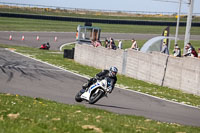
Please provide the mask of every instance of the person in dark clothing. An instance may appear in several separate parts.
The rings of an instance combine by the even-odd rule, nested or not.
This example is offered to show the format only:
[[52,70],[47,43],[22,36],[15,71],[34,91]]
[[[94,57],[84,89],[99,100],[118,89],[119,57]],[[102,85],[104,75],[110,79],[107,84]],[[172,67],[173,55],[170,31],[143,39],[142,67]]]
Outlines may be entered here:
[[96,82],[98,81],[96,80],[101,80],[107,77],[109,77],[111,80],[111,86],[110,84],[111,87],[107,89],[109,89],[109,93],[110,93],[112,92],[117,81],[117,77],[116,77],[118,70],[116,67],[110,67],[110,69],[108,70],[106,69],[101,72],[97,74],[96,74],[95,78],[93,78],[89,79],[87,83],[85,83],[82,87],[83,90],[85,90],[89,87]]
[[190,44],[192,43],[187,43],[187,45],[185,47],[187,53],[183,55],[186,56],[197,57],[198,56],[196,51],[195,48]]
[[113,38],[111,38],[110,41],[110,47],[108,48],[115,50],[118,48],[116,46]]
[[106,38],[105,43],[105,48],[109,48],[110,46],[109,42]]

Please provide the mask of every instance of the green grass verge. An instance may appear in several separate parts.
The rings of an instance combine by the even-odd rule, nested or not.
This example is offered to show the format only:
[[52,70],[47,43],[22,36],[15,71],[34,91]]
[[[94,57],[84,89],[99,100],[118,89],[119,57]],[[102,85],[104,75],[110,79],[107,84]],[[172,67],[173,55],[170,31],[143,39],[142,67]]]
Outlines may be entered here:
[[[120,86],[120,87],[124,86],[128,89],[134,90],[162,98],[179,102],[195,106],[199,106],[200,96],[198,96],[191,94],[185,93],[179,90],[172,89],[167,87],[162,87],[157,85],[144,82],[145,81],[138,80],[118,74],[118,80],[117,84],[121,85]],[[49,51],[40,50],[36,48],[24,47],[16,46],[2,45],[1,43],[0,47],[7,48],[15,48],[17,52],[28,55],[32,57],[49,63],[58,66],[65,68],[65,69],[73,71],[83,75],[89,75],[87,76],[92,77],[97,73],[101,71],[102,70],[91,67],[82,65],[78,63],[74,62],[74,60],[63,58],[63,54],[57,54],[52,52],[51,50]]]
[[200,127],[185,126],[173,123],[165,123],[152,120],[142,117],[126,115],[121,115],[98,109],[92,108],[87,108],[83,106],[77,105],[69,105],[58,103],[53,101],[49,101],[38,98],[31,98],[22,96],[6,94],[0,94],[0,132],[5,133],[89,133],[142,133],[167,133],[171,132],[176,133],[196,133],[200,132]]
[[52,32],[50,31],[71,32],[75,32],[77,27],[77,25],[82,24],[84,23],[70,22],[56,21],[42,20],[30,19],[16,18],[12,18],[0,17],[0,30],[3,31],[48,31]]
[[62,51],[64,51],[64,49],[68,49],[72,50],[70,49],[75,48],[75,43],[70,43],[72,44],[64,45],[66,46],[62,47]]
[[[76,29],[79,24],[82,25],[84,25],[84,23],[78,22],[68,22],[62,21],[44,20],[28,19],[18,18],[14,18],[0,17],[0,31],[48,31],[67,32],[76,32]],[[109,24],[103,24],[93,23],[93,26],[100,27],[102,30],[102,32],[119,33],[134,33],[153,34],[161,34],[162,32],[166,27],[167,26],[155,26],[135,25],[129,25]],[[192,27],[191,30],[191,35],[200,35],[200,27]],[[179,34],[185,34],[185,27],[180,27],[179,30]],[[170,34],[175,34],[175,27],[170,27]]]

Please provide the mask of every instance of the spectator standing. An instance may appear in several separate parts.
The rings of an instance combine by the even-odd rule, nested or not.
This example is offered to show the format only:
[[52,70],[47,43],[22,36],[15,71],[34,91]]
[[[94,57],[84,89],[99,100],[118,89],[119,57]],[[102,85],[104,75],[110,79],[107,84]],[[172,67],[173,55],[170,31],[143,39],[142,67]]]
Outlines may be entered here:
[[200,48],[198,48],[198,58],[200,58]]
[[113,38],[111,38],[110,41],[110,49],[112,49],[116,50],[118,48],[116,46]]
[[110,46],[109,47],[109,42],[106,38],[105,41],[105,48],[109,48]]
[[137,50],[138,52],[139,49],[136,41],[133,37],[132,42],[131,49]]
[[169,55],[169,52],[167,44],[163,41],[163,45],[162,48],[161,53],[165,53],[165,54]]
[[122,40],[119,40],[118,47],[120,49],[122,49]]
[[178,45],[179,44],[176,44],[173,51],[173,55],[176,57],[181,57],[181,50]]
[[197,57],[198,56],[197,53],[191,44],[192,43],[187,43],[187,46],[186,44],[185,48],[187,52],[187,53],[183,55],[186,56]]

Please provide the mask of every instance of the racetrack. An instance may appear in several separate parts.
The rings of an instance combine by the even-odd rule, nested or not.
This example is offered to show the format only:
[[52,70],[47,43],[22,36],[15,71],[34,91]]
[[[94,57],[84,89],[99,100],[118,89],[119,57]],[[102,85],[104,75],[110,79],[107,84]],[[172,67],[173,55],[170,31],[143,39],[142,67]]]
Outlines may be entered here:
[[[4,49],[0,49],[0,85],[1,83],[0,92],[5,93],[18,94],[26,96],[37,97],[53,100],[59,102],[69,104],[76,104],[74,98],[75,94],[79,91],[81,86],[87,79],[62,69],[31,59]],[[200,109],[179,104],[167,101],[152,97],[126,90],[115,88],[112,94],[105,98],[102,99],[94,105],[90,105],[84,102],[80,103],[90,107],[94,107],[108,110],[114,112],[124,114],[143,116],[156,120],[161,121],[167,122],[178,123],[187,125],[200,126]]]
[[[51,47],[50,49],[55,50],[59,50],[59,47],[63,44],[76,41],[75,40],[75,33],[70,33],[72,32],[67,33],[61,32],[13,32],[7,31],[9,32],[4,31],[0,32],[0,43],[2,44],[6,44],[22,46],[27,46],[31,47],[38,48],[40,47],[42,43],[49,42]],[[12,40],[9,40],[10,35],[12,35]],[[24,40],[22,40],[22,36],[24,36]],[[39,36],[39,40],[37,40],[37,36]],[[57,37],[57,41],[55,41],[55,37]]]
[[[24,32],[6,31],[0,31],[0,43],[2,44],[6,44],[23,46],[27,46],[31,47],[38,48],[40,47],[42,43],[49,42],[51,47],[50,49],[53,50],[59,50],[60,46],[66,43],[76,42],[75,41],[75,32]],[[123,40],[130,40],[133,38],[135,38],[137,40],[147,40],[156,36],[160,36],[156,34],[143,34],[125,33],[102,33],[101,36],[101,40],[105,40],[105,38],[109,38],[111,37],[115,39],[116,40],[120,39]],[[191,38],[191,40],[200,40],[200,36],[198,35],[192,35]],[[180,35],[179,38],[182,40],[184,40],[184,35]],[[10,35],[12,35],[12,40],[9,40]],[[36,37],[39,36],[39,40],[36,40]],[[22,36],[24,36],[25,37],[23,41],[22,40]],[[57,37],[57,41],[55,41],[55,37]]]

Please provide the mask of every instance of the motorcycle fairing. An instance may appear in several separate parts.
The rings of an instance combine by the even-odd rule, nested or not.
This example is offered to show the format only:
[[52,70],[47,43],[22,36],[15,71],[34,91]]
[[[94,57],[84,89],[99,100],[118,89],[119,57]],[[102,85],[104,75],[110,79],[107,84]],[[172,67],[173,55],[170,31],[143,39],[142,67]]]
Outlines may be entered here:
[[89,101],[90,95],[93,90],[101,86],[99,83],[95,83],[94,85],[90,86],[88,90],[84,92],[81,96],[81,98],[85,99]]

